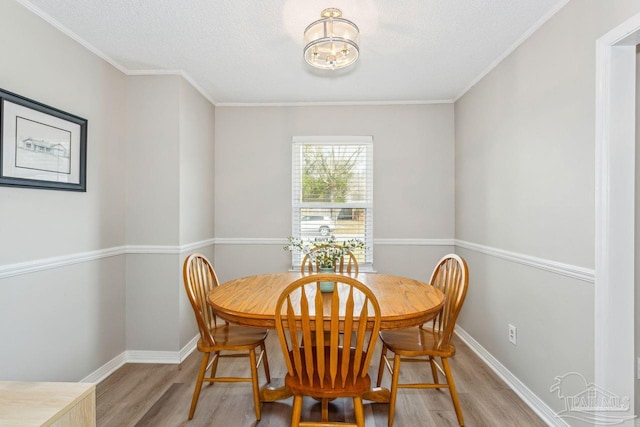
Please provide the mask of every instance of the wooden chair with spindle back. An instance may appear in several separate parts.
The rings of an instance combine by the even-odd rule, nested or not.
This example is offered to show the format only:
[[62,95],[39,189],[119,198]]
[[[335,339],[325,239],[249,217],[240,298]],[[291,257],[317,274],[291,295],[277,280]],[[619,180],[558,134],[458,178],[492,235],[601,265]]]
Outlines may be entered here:
[[[355,274],[356,276],[359,272],[359,268],[357,260],[355,256],[351,251],[347,251],[347,252],[334,267],[334,272],[339,273]],[[312,260],[310,254],[306,254],[301,263],[301,273],[316,273],[320,272],[320,267],[319,263]],[[340,248],[340,244],[333,244],[332,246],[336,248]],[[319,249],[315,248],[311,251]]]
[[[392,427],[394,416],[396,399],[398,388],[449,388],[450,394],[459,424],[464,426],[464,420],[449,363],[448,358],[455,355],[455,346],[451,343],[457,318],[465,299],[468,285],[468,268],[464,259],[454,254],[449,254],[442,258],[434,269],[429,283],[440,290],[445,296],[444,305],[429,327],[424,327],[430,323],[418,327],[399,330],[381,331],[380,336],[383,345],[376,386],[380,386],[385,366],[392,375],[388,426]],[[430,363],[434,383],[398,383],[401,361],[421,361]],[[444,374],[447,384],[439,384],[438,370]],[[387,355],[388,350],[394,353],[392,366]],[[441,359],[442,367],[436,361],[436,357]]]
[[[285,384],[294,394],[291,426],[326,426],[332,424],[328,422],[328,401],[339,397],[352,397],[356,424],[344,423],[353,426],[364,426],[362,395],[370,389],[371,382],[368,371],[380,325],[380,307],[374,294],[363,284],[354,278],[333,274],[320,274],[302,277],[291,284],[280,295],[276,308],[276,327],[287,368]],[[300,421],[304,395],[321,400],[322,408],[322,422]],[[333,293],[320,293],[320,281],[330,281],[336,283]],[[327,331],[329,339],[326,334],[311,334],[318,329]],[[314,339],[316,345],[302,345]],[[353,338],[351,333],[341,334],[345,331],[354,331]]]
[[[263,362],[267,383],[271,381],[265,342],[269,330],[249,328],[233,325],[226,322],[218,324],[215,313],[206,301],[207,296],[218,284],[217,276],[212,266],[205,256],[195,252],[186,258],[183,267],[183,275],[186,292],[194,311],[200,334],[200,338],[197,345],[198,350],[203,353],[202,360],[196,383],[188,418],[193,419],[203,382],[251,382],[253,387],[254,408],[257,421],[261,418],[259,393],[258,374],[257,368]],[[251,377],[216,377],[219,359],[228,357],[249,357]],[[204,377],[207,371],[211,366],[211,377]],[[261,350],[260,355],[256,359],[256,350],[259,346]],[[220,353],[224,351],[233,353]]]
[[[333,272],[342,274],[346,273],[350,275],[353,273],[356,277],[359,272],[359,268],[357,260],[355,256],[351,251],[347,251],[337,264],[333,267]],[[311,258],[310,254],[306,254],[301,263],[301,274],[308,274],[321,273],[319,261],[314,262]],[[311,335],[313,345],[315,345],[315,331],[313,331]],[[340,248],[340,244],[332,244],[331,246],[335,248]],[[312,251],[320,249],[317,247],[312,249]],[[325,332],[325,337],[328,337],[328,332]]]

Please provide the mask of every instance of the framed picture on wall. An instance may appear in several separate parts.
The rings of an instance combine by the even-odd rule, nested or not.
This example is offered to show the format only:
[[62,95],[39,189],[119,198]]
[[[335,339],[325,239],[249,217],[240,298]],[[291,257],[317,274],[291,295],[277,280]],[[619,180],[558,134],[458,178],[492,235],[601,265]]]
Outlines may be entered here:
[[0,185],[33,188],[86,192],[86,166],[87,120],[12,93],[0,89]]

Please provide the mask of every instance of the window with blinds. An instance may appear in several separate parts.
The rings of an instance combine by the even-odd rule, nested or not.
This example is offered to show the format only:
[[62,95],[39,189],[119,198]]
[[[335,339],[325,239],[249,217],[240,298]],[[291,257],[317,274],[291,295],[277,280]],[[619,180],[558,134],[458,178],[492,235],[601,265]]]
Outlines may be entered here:
[[[365,242],[366,248],[355,254],[361,267],[371,266],[373,259],[373,147],[371,136],[351,136],[349,137],[294,137],[292,159],[292,235],[308,240],[325,240],[332,236],[339,242],[355,238]],[[301,260],[299,253],[293,253],[293,265],[298,266]]]

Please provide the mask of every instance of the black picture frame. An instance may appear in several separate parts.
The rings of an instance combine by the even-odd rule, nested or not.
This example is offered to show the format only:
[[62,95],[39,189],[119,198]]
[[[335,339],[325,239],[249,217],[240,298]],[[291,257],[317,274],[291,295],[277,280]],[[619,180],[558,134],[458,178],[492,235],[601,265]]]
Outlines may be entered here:
[[0,186],[5,186],[86,192],[87,124],[87,120],[82,118],[10,92],[0,89]]

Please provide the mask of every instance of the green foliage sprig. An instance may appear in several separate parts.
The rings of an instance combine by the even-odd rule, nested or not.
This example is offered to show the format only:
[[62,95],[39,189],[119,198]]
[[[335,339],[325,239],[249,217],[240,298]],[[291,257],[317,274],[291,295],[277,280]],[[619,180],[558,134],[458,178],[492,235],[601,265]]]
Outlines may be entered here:
[[365,249],[366,247],[364,242],[358,239],[351,239],[338,243],[333,235],[325,239],[318,238],[311,240],[306,240],[292,236],[287,237],[289,244],[282,249],[291,252],[297,251],[303,255],[308,255],[313,262],[317,262],[322,267],[334,267],[339,260],[348,253],[358,249]]

